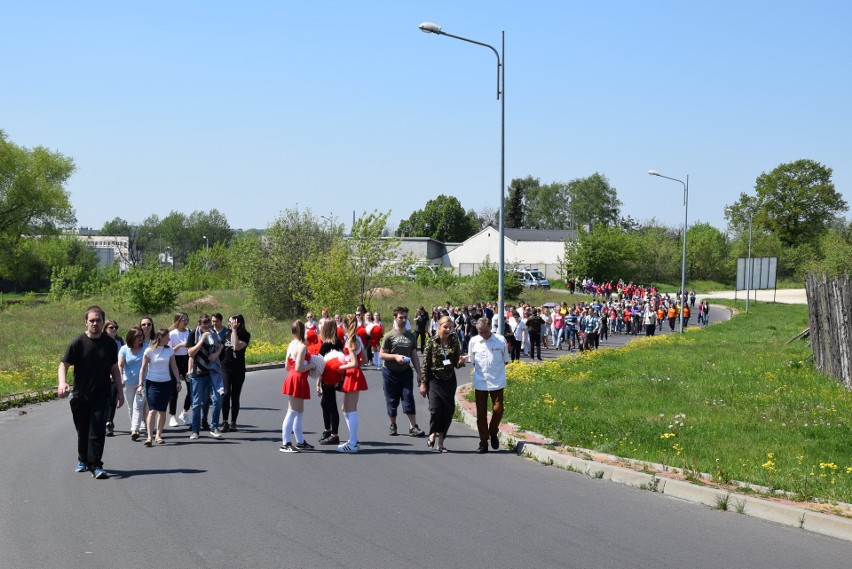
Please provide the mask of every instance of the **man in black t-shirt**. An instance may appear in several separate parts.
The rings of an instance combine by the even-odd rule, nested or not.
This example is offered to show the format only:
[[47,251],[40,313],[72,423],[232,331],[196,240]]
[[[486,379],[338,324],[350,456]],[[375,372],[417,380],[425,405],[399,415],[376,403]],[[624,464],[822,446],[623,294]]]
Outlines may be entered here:
[[[109,477],[103,467],[102,458],[106,433],[106,420],[108,412],[112,385],[120,385],[121,379],[117,363],[118,351],[116,342],[104,333],[105,313],[99,306],[90,306],[84,316],[86,331],[70,343],[58,367],[58,397],[64,397],[71,393],[70,405],[77,434],[78,463],[75,468],[76,473],[90,471],[95,479],[101,479]],[[70,366],[74,366],[74,382],[72,388],[67,381],[67,374]],[[117,408],[124,404],[123,389],[117,389]]]

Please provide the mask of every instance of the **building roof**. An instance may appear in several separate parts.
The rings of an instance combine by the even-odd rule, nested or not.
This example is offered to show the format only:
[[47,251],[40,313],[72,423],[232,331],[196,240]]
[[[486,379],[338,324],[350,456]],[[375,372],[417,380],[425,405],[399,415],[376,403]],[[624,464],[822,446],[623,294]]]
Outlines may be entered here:
[[[576,230],[571,230],[567,229],[561,230],[516,229],[514,228],[504,228],[504,234],[506,238],[516,242],[563,242],[570,238],[572,240],[576,240]],[[483,231],[490,229],[495,231],[499,230],[493,226],[488,226]]]

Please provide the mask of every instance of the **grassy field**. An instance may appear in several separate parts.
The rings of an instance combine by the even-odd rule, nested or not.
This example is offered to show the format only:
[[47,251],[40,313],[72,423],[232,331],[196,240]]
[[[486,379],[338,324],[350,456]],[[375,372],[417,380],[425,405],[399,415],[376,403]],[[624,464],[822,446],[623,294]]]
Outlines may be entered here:
[[760,303],[731,321],[685,334],[644,338],[619,349],[592,352],[539,365],[511,364],[506,399],[506,419],[525,428],[544,434],[564,444],[679,467],[692,472],[710,472],[720,482],[738,480],[792,492],[800,499],[819,498],[852,503],[852,395],[833,380],[815,371],[808,346],[800,340],[786,346],[786,341],[807,326],[807,308]]

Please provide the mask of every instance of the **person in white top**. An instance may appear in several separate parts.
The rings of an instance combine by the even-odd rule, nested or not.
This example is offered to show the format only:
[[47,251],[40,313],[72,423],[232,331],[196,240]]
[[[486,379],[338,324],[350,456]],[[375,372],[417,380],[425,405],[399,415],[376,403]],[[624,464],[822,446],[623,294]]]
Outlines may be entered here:
[[[477,425],[480,441],[477,452],[481,454],[488,452],[489,438],[493,450],[499,448],[499,440],[497,436],[504,409],[504,389],[506,385],[505,365],[509,363],[510,359],[505,339],[501,335],[492,333],[488,318],[480,318],[477,322],[478,335],[470,340],[467,359],[474,365],[472,384],[474,389],[477,413]],[[487,418],[487,406],[490,393],[492,404],[492,417],[489,425]]]
[[[174,356],[174,352],[169,346],[169,331],[165,329],[159,329],[156,334],[154,340],[144,353],[140,373],[140,385],[138,389],[141,396],[143,384],[149,410],[147,418],[147,438],[144,446],[152,446],[152,438],[155,417],[156,419],[156,444],[162,444],[166,443],[162,437],[171,390],[171,380],[172,376],[180,378]],[[178,390],[182,389],[179,379],[176,385]]]

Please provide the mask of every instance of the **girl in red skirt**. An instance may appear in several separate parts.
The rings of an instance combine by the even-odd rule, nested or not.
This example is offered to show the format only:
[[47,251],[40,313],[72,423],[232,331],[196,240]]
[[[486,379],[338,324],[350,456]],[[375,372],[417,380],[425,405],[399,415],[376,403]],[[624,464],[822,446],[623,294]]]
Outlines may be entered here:
[[[305,335],[305,327],[301,320],[296,320],[293,324],[291,330],[293,339],[288,346],[286,358],[286,368],[288,372],[282,387],[282,393],[289,396],[289,407],[282,426],[282,444],[279,451],[290,453],[305,450],[312,450],[315,448],[306,442],[303,435],[302,422],[304,406],[304,401],[310,398],[310,390],[307,372],[315,366],[310,362],[310,357],[303,339]],[[296,444],[292,445],[290,441],[291,431],[295,434]]]
[[345,376],[342,388],[344,394],[343,403],[344,416],[349,432],[349,440],[337,447],[337,451],[343,453],[357,453],[359,449],[357,432],[358,426],[357,404],[360,391],[368,390],[366,379],[361,369],[361,365],[364,357],[364,346],[356,333],[357,327],[357,322],[354,315],[350,314],[344,318],[344,327],[347,334],[344,349],[348,361],[340,367],[340,371],[345,371]]

